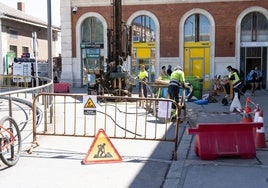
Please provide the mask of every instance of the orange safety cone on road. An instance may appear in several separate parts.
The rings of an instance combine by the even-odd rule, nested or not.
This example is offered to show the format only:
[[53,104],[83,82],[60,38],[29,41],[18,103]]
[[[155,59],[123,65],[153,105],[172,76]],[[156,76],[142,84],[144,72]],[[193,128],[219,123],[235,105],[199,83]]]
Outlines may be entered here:
[[258,104],[255,111],[254,120],[254,122],[258,122],[259,112],[260,114],[260,108]]
[[[260,109],[259,105],[256,105],[256,109],[254,110],[255,112],[253,122],[258,122],[259,114],[261,110]],[[254,141],[256,138],[256,129],[258,128],[254,127],[253,128],[253,133]]]
[[218,95],[217,90],[217,86],[218,85],[214,84],[213,93],[214,96],[217,96]]
[[251,109],[248,105],[249,102],[250,104],[250,99],[251,98],[247,97],[245,107],[245,109],[244,109],[246,113],[250,113],[251,111]]
[[243,118],[242,117],[242,122],[245,122],[243,123],[248,122],[253,122],[253,120],[249,112],[248,114],[246,111],[244,111]]
[[[260,127],[262,128],[257,128],[256,130],[255,143],[255,147],[258,148],[264,148],[268,147],[266,145],[265,137],[264,126]],[[263,120],[263,113],[261,110],[259,113],[258,122],[263,122],[261,123],[265,122]]]
[[250,101],[249,96],[246,100],[246,102],[245,107],[243,111],[243,115],[242,122],[253,122],[253,120],[250,114],[252,110],[251,109],[248,105],[248,104]]

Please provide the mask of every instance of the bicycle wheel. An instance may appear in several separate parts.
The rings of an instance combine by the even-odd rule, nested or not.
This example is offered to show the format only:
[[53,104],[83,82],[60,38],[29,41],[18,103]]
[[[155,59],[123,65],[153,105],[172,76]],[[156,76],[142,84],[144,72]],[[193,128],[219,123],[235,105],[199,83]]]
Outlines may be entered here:
[[7,117],[3,117],[0,121],[0,157],[4,164],[8,165],[6,166],[11,166],[15,165],[18,161],[20,156],[21,150],[21,136],[19,128],[16,122],[12,117],[6,116]]

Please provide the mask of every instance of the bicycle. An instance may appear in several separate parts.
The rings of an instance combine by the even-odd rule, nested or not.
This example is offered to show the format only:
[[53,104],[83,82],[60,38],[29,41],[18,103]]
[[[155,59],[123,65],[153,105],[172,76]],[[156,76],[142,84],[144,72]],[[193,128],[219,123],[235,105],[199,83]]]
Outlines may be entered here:
[[21,134],[18,125],[15,120],[12,117],[8,116],[4,116],[0,121],[0,158],[4,164],[10,167],[14,165],[18,162],[20,155],[22,146],[21,145]]

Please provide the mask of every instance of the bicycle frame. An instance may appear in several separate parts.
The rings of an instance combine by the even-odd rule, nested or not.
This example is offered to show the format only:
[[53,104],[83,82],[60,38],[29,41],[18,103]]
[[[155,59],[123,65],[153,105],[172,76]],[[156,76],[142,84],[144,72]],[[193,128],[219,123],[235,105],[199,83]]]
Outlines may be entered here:
[[[12,128],[5,129],[7,128],[4,128],[4,127],[0,125],[0,141],[1,145],[0,152],[1,154],[3,150],[4,150],[15,143],[16,139],[14,135],[13,134],[12,130],[10,131],[11,130],[7,130]],[[11,137],[7,138],[4,134],[4,133],[9,133],[7,134]]]

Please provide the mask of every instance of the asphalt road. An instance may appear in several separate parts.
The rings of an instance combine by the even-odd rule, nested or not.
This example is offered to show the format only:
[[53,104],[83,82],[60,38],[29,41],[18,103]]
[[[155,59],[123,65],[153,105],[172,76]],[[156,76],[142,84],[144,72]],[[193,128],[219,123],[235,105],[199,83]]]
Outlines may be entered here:
[[28,153],[30,147],[35,145],[32,144],[32,123],[24,124],[26,120],[31,121],[32,114],[31,109],[27,105],[21,104],[13,113],[16,118],[19,118],[18,122],[22,131],[23,149],[19,162],[15,166],[8,168],[0,161],[0,187],[33,188],[51,188],[95,187],[114,187],[118,188],[133,187],[139,187],[153,188],[163,186],[167,174],[172,163],[171,158],[175,143],[165,142],[135,140],[111,139],[111,141],[117,151],[122,158],[121,162],[106,163],[90,164],[86,165],[81,163],[86,158],[86,154],[89,150],[94,138],[72,137],[38,136],[38,143],[39,145],[32,150],[32,153]]

